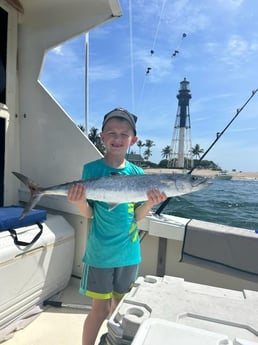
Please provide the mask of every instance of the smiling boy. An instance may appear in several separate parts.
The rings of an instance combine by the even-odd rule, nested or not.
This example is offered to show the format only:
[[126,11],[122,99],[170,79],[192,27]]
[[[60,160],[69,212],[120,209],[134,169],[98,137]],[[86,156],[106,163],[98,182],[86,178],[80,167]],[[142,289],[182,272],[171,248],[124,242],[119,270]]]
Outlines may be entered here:
[[[68,200],[76,205],[84,216],[92,219],[87,245],[83,259],[84,266],[80,290],[82,294],[92,297],[92,308],[85,321],[83,330],[82,345],[94,345],[99,330],[103,322],[115,308],[123,296],[129,291],[137,276],[139,264],[141,260],[140,245],[138,233],[137,222],[146,216],[153,206],[165,200],[167,196],[156,189],[147,192],[147,200],[141,204],[127,203],[120,204],[110,211],[108,204],[104,202],[88,200],[84,185],[74,185],[68,193]],[[116,174],[135,175],[144,173],[143,169],[126,160],[126,156],[129,147],[136,143],[138,139],[136,135],[136,125],[137,117],[123,108],[116,108],[104,116],[102,127],[101,138],[105,146],[106,152],[103,158],[97,160],[84,165],[82,175],[83,179],[105,176]],[[106,344],[103,336],[100,344]]]

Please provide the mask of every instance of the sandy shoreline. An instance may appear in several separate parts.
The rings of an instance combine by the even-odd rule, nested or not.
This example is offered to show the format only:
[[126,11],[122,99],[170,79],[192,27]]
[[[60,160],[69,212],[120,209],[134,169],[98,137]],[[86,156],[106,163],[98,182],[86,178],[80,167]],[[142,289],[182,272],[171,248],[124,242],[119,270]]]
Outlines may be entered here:
[[[228,172],[228,174],[232,176],[232,179],[242,180],[258,180],[258,172],[247,172],[241,171],[243,172]],[[215,171],[207,169],[195,169],[193,173],[193,174],[198,175],[204,176],[212,178],[219,173],[217,172],[219,171]],[[148,168],[149,169],[145,169],[145,173],[173,173],[171,172],[179,173],[182,171],[178,169],[164,169],[158,168],[154,169]]]

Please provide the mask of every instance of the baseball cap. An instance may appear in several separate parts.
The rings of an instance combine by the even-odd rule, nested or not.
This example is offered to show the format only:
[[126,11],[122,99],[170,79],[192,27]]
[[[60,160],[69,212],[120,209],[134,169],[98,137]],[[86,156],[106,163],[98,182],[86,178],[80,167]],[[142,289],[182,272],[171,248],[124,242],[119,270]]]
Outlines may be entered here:
[[120,118],[125,120],[128,121],[131,126],[133,130],[135,135],[136,135],[136,128],[137,116],[131,113],[125,109],[121,108],[116,108],[111,111],[107,113],[104,117],[102,125],[102,131],[108,120],[109,120],[112,118]]

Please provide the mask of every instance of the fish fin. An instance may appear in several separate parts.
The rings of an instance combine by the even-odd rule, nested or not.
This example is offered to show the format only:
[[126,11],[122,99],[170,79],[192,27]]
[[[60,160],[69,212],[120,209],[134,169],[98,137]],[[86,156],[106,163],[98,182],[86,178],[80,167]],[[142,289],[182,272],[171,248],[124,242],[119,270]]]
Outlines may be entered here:
[[27,216],[27,215],[33,208],[38,202],[41,199],[42,195],[43,194],[37,194],[35,195],[31,195],[31,197],[29,201],[24,208],[24,209],[20,217],[19,216],[19,220],[20,220]]
[[119,204],[111,203],[109,203],[109,207],[108,210],[109,212],[115,209]]
[[30,199],[29,201],[24,208],[24,209],[19,219],[23,219],[38,202],[41,198],[43,196],[42,189],[41,187],[31,180],[28,177],[17,172],[13,172],[14,175],[24,184],[29,188],[30,192]]
[[30,189],[35,188],[39,187],[38,186],[36,183],[26,176],[20,173],[16,172],[12,172],[22,183]]

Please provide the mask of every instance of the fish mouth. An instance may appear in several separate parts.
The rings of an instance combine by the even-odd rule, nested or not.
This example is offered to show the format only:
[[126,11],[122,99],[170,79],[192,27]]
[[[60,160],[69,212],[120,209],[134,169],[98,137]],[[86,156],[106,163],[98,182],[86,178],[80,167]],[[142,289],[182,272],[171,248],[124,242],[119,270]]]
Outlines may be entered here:
[[205,186],[211,184],[211,183],[207,177],[199,176],[192,176],[192,178],[191,183],[193,187],[197,187],[201,185]]

